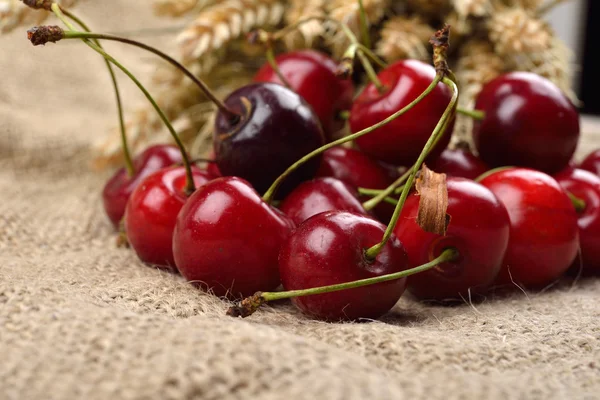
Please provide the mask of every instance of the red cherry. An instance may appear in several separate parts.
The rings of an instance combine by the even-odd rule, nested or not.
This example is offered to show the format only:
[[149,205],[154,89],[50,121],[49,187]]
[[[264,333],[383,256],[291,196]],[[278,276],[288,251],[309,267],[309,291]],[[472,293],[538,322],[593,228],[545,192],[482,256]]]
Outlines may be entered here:
[[560,277],[568,268],[577,255],[579,244],[577,216],[570,199],[555,179],[543,172],[522,168],[511,168],[495,172],[484,178],[480,183],[492,191],[505,206],[510,218],[510,239],[501,270],[495,282],[498,286],[514,282],[530,288],[544,287]]
[[473,154],[466,150],[462,149],[446,149],[434,160],[428,164],[428,167],[434,171],[440,173],[444,173],[449,176],[460,177],[470,179],[475,179],[490,169],[489,167]]
[[[285,290],[296,290],[341,283],[398,272],[406,269],[407,255],[400,241],[394,234],[374,261],[366,260],[365,249],[381,242],[386,226],[368,217],[341,211],[330,211],[313,216],[298,227],[283,245],[279,257],[281,279]],[[324,294],[293,298],[292,302],[304,313],[316,318],[333,321],[338,320],[354,320],[360,318],[377,318],[392,308],[404,292],[406,278],[373,285]]]
[[135,172],[134,176],[129,177],[125,168],[121,168],[117,170],[104,187],[102,194],[104,208],[107,215],[115,227],[117,228],[125,212],[127,202],[131,194],[141,181],[149,175],[163,168],[182,162],[181,153],[175,145],[153,145],[146,149],[133,160],[133,165]]
[[596,274],[600,273],[600,177],[588,171],[576,168],[564,171],[554,177],[564,189],[585,202],[585,208],[577,212],[578,220],[580,245],[583,269],[582,273],[589,274]]
[[265,203],[247,181],[236,177],[224,177],[212,181],[197,190],[189,199],[180,211],[173,236],[173,247],[177,268],[186,279],[194,282],[205,289],[209,289],[219,296],[226,296],[234,298],[252,295],[257,291],[266,291],[274,289],[280,284],[277,259],[281,244],[289,235],[294,226],[293,222],[278,210]]
[[485,85],[477,98],[475,108],[485,112],[485,118],[481,121],[475,121],[473,135],[480,158],[492,167],[505,166],[522,166],[540,170],[549,173],[555,173],[566,167],[574,153],[579,139],[579,116],[576,108],[557,86],[550,81],[536,74],[528,72],[513,72],[502,75]]
[[[335,75],[338,64],[325,54],[314,50],[301,50],[282,54],[276,57],[276,62],[281,73],[289,83],[291,88],[309,103],[321,122],[327,140],[331,142],[333,135],[344,127],[345,121],[339,117],[340,111],[351,110],[354,89],[351,81],[340,79]],[[257,82],[270,82],[283,84],[271,66],[267,62],[258,72],[253,79]]]
[[[388,124],[372,132],[357,139],[356,143],[364,152],[373,157],[392,164],[407,166],[414,164],[452,98],[452,91],[440,82],[433,91],[412,109]],[[390,65],[379,73],[378,77],[385,88],[383,94],[372,84],[367,85],[355,101],[350,115],[350,126],[353,133],[371,126],[396,112],[417,98],[434,80],[437,71],[431,65],[415,60],[403,60]],[[455,121],[451,122],[444,135],[431,154],[432,159],[440,154],[448,145]]]
[[[177,215],[188,198],[184,192],[186,184],[186,173],[184,167],[172,167],[162,169],[152,174],[142,181],[133,192],[127,205],[125,216],[125,228],[128,241],[141,260],[149,264],[170,269],[174,269],[175,264],[172,247],[172,237]],[[209,174],[195,167],[191,167],[196,187],[203,185],[210,180]]]
[[[211,176],[212,180],[217,178],[222,177],[222,175],[220,171],[216,162],[216,161],[215,162],[211,162],[207,163],[206,169],[207,173]],[[208,160],[216,160],[216,157],[214,150],[211,150],[208,156]]]
[[405,247],[408,254],[410,269],[431,261],[440,255],[443,250],[450,247],[456,248],[460,256],[456,261],[444,263],[430,270],[410,276],[408,280],[408,289],[416,298],[442,300],[469,297],[469,290],[483,289],[493,282],[499,272],[509,239],[509,217],[505,207],[490,190],[475,182],[467,179],[450,177],[447,181],[448,191],[448,207],[447,211],[451,218],[446,235],[442,236],[424,231],[416,222],[420,197],[414,192],[407,199],[394,232]]
[[589,171],[600,177],[600,150],[595,150],[587,155],[579,165],[578,168]]
[[328,177],[308,181],[303,183],[290,193],[282,202],[279,208],[283,212],[297,225],[314,215],[327,211],[340,210],[352,212],[359,214],[367,215],[367,211],[363,207],[358,198],[358,193],[348,184],[340,180]]
[[[321,166],[316,176],[327,177],[333,177],[348,183],[355,187],[360,187],[372,189],[386,189],[394,180],[390,175],[390,171],[364,153],[355,149],[340,147],[335,147],[323,152]],[[386,203],[381,203],[374,210],[377,216],[384,222],[388,221],[393,213],[394,206]],[[361,201],[366,201],[370,197],[360,196]]]

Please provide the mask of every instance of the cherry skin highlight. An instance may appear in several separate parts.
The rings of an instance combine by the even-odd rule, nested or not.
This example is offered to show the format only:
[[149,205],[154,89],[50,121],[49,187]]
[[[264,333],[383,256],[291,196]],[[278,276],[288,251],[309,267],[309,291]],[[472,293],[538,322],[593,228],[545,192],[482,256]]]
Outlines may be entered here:
[[[172,245],[172,238],[177,216],[181,208],[188,199],[185,193],[186,179],[186,172],[183,166],[160,169],[142,181],[133,192],[127,205],[125,216],[125,229],[128,241],[139,257],[144,262],[156,266],[174,270],[175,266]],[[192,171],[195,185],[199,187],[211,179],[209,175],[196,167],[192,167]]]
[[[352,106],[354,88],[351,81],[340,79],[335,75],[338,65],[335,61],[325,54],[314,50],[301,50],[284,53],[276,57],[276,62],[281,73],[289,83],[291,89],[300,95],[310,105],[321,122],[327,141],[331,141],[335,134],[344,127],[345,121],[339,117],[340,112],[350,110]],[[254,82],[270,82],[283,84],[271,66],[267,62],[254,77]]]
[[600,177],[600,150],[596,150],[587,155],[581,162],[578,167],[579,168],[593,173]]
[[147,176],[163,168],[182,162],[181,154],[179,150],[176,146],[163,144],[151,146],[146,149],[133,160],[135,174],[129,177],[126,168],[121,168],[115,172],[103,188],[102,195],[103,205],[106,213],[109,219],[115,227],[118,227],[121,220],[125,212],[127,202],[133,191]]
[[[375,260],[367,260],[364,251],[381,241],[385,230],[385,225],[367,217],[342,211],[330,211],[313,216],[300,225],[283,245],[279,257],[280,275],[285,290],[296,290],[341,283],[398,272],[407,269],[407,255],[400,241],[393,235]],[[363,318],[378,318],[392,308],[405,290],[406,277],[373,285],[323,294],[292,298],[293,304],[306,314],[312,317],[329,321],[352,320]]]
[[473,180],[489,170],[489,167],[475,155],[468,151],[463,149],[446,149],[434,160],[427,165],[432,170],[438,173],[444,173],[448,176],[465,178]]
[[[248,180],[258,192],[262,193],[266,191],[279,175],[300,158],[325,144],[325,140],[320,124],[311,107],[299,95],[280,85],[272,83],[254,83],[238,89],[228,96],[224,103],[230,109],[242,115],[239,121],[230,121],[221,112],[217,115],[214,134],[214,147],[218,167],[223,176],[236,176]],[[318,170],[321,158],[315,157],[295,171],[283,184],[278,193],[282,196],[290,191],[301,182],[313,178]]]
[[498,286],[509,285],[513,282],[531,289],[543,288],[558,279],[569,267],[578,253],[579,241],[577,215],[569,197],[554,178],[542,172],[524,168],[511,168],[495,172],[482,179],[480,183],[490,189],[505,206],[510,218],[510,239],[501,270],[494,284]]
[[290,218],[297,226],[310,217],[323,212],[336,210],[347,211],[359,214],[368,215],[358,198],[358,192],[348,184],[335,178],[327,177],[316,179],[302,183],[287,196],[282,202],[279,209]]
[[508,166],[520,166],[540,170],[550,174],[558,172],[567,166],[576,149],[580,133],[579,128],[579,116],[576,108],[557,86],[548,80],[536,74],[528,72],[513,72],[502,75],[485,85],[476,100],[475,108],[485,112],[485,118],[481,121],[474,121],[473,137],[480,158],[491,167]]
[[222,177],[214,180],[199,188],[189,199],[180,212],[173,236],[173,247],[176,265],[182,276],[206,290],[210,290],[218,296],[237,298],[249,296],[258,291],[267,291],[275,289],[280,283],[277,258],[282,244],[294,227],[293,222],[281,212],[263,201],[260,196],[247,181],[236,177]]
[[498,274],[508,245],[510,224],[508,214],[504,206],[489,189],[471,180],[449,176],[447,180],[448,194],[448,206],[447,213],[452,217],[445,236],[424,231],[416,222],[419,208],[420,197],[414,191],[408,198],[402,210],[399,221],[394,232],[406,248],[410,269],[431,261],[440,255],[444,249],[452,247],[458,249],[459,257],[456,261],[443,263],[430,270],[408,277],[408,290],[416,297],[423,300],[444,300],[468,298],[470,293],[483,292],[494,280]]
[[[452,91],[441,82],[434,90],[411,110],[384,126],[357,139],[356,143],[363,152],[379,160],[396,165],[409,166],[414,164],[452,98]],[[350,115],[350,128],[353,133],[371,126],[396,112],[413,101],[429,86],[436,76],[435,68],[430,65],[416,60],[402,60],[389,66],[377,75],[384,87],[384,92],[380,93],[373,84],[368,84],[355,101]],[[433,159],[447,147],[454,124],[453,119],[441,139],[429,155]]]
[[[317,173],[317,176],[324,177],[333,177],[348,183],[355,187],[359,187],[373,189],[386,189],[394,180],[390,171],[385,167],[361,151],[356,149],[341,147],[337,146],[327,150],[323,154],[320,168]],[[382,222],[386,222],[390,219],[395,207],[390,204],[381,202],[373,211]],[[361,201],[367,201],[369,196],[360,196]]]
[[586,275],[600,274],[600,177],[588,171],[576,168],[564,171],[554,177],[564,189],[585,202],[585,209],[577,211],[579,231],[579,241],[583,268],[582,273]]

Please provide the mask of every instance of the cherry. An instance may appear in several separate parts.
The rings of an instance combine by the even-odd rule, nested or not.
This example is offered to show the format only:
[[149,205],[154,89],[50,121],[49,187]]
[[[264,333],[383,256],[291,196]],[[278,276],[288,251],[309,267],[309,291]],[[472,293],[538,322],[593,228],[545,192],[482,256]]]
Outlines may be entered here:
[[[390,185],[394,180],[391,173],[390,168],[380,164],[361,151],[356,149],[341,147],[334,147],[324,152],[322,158],[321,166],[316,176],[328,176],[337,178],[350,184],[355,187],[359,187],[373,189],[384,189]],[[381,202],[374,210],[375,213],[382,222],[386,222],[390,219],[394,209],[393,205]],[[370,197],[361,196],[361,201],[366,201]]]
[[[314,50],[299,50],[278,55],[275,60],[280,71],[292,90],[296,92],[310,104],[321,122],[327,141],[331,140],[335,134],[344,127],[346,121],[338,116],[341,111],[351,110],[354,90],[352,81],[340,79],[335,75],[338,65],[335,61],[325,54]],[[274,69],[267,62],[254,77],[254,82],[270,82],[283,84]]]
[[[272,184],[274,180],[298,159],[323,145],[325,141],[321,127],[311,108],[299,95],[280,85],[272,83],[254,83],[238,89],[228,96],[224,103],[226,107],[242,116],[238,120],[232,119],[220,111],[215,121],[214,144],[218,168],[223,175],[240,177],[249,181],[257,191],[263,192]],[[320,164],[320,157],[316,157],[297,169],[284,183],[280,194],[289,193],[299,182],[313,178]]]
[[600,272],[600,177],[588,171],[576,168],[566,170],[555,176],[559,184],[567,191],[578,198],[584,201],[585,205],[583,209],[577,209],[579,232],[579,241],[583,268],[582,272],[585,274],[596,274]]
[[581,162],[578,166],[578,168],[589,171],[600,177],[600,150],[595,150],[587,155]]
[[[407,265],[407,255],[400,241],[393,235],[374,260],[367,259],[365,253],[366,249],[380,242],[386,228],[383,224],[364,216],[341,211],[330,211],[313,216],[300,225],[284,243],[279,254],[279,265],[282,284],[286,290],[295,290],[328,285],[383,275],[404,270]],[[295,298],[291,300],[302,312],[313,317],[330,321],[343,320],[355,320],[359,318],[378,318],[394,306],[404,291],[406,279],[402,278],[369,286],[329,293]]]
[[118,226],[125,212],[127,202],[131,194],[141,181],[149,175],[165,167],[173,165],[182,162],[181,154],[176,146],[170,145],[155,145],[147,148],[133,160],[133,165],[135,174],[130,177],[124,167],[116,171],[106,184],[102,192],[102,196],[104,208],[107,215],[114,226]]
[[471,179],[475,179],[490,169],[489,167],[473,154],[466,150],[458,148],[456,149],[446,149],[434,160],[428,164],[428,167],[434,171],[440,173],[444,173],[449,176],[460,177]]
[[499,271],[509,240],[509,217],[505,207],[491,191],[478,183],[464,178],[451,177],[447,179],[448,197],[447,213],[452,217],[445,236],[424,231],[416,222],[419,209],[419,196],[415,191],[408,197],[400,216],[399,222],[394,231],[399,240],[403,243],[408,254],[409,267],[412,268],[430,261],[437,257],[445,249],[451,247],[457,249],[460,255],[456,260],[442,264],[430,270],[410,276],[408,280],[408,290],[419,299],[443,300],[469,297],[469,292],[485,288],[494,281]]
[[348,184],[335,178],[326,177],[316,179],[302,183],[287,196],[282,202],[279,208],[283,212],[289,217],[298,225],[310,217],[325,211],[340,210],[366,215],[368,214],[358,199],[358,192]]
[[173,249],[177,268],[186,279],[196,283],[204,289],[209,289],[219,296],[227,296],[233,298],[250,295],[257,291],[275,289],[280,283],[277,258],[281,244],[289,235],[294,226],[293,222],[278,210],[268,205],[252,187],[248,181],[235,177],[222,177],[214,180],[199,188],[188,200],[179,214],[173,236]]
[[[452,91],[441,82],[434,90],[410,111],[385,126],[357,139],[356,143],[362,151],[375,158],[396,165],[410,166],[414,163],[446,108],[452,96]],[[351,111],[350,124],[353,133],[370,126],[387,117],[411,102],[429,86],[436,76],[435,68],[418,60],[402,60],[389,66],[377,75],[385,89],[380,93],[373,83],[368,84],[355,101]],[[442,137],[430,154],[432,159],[445,149],[449,142],[454,123],[453,119]]]
[[[207,173],[211,176],[212,180],[217,178],[222,177],[222,175],[220,171],[216,162],[216,161],[215,162],[211,162],[207,163],[206,169]],[[208,159],[210,160],[216,160],[216,157],[214,150],[209,151]]]
[[[172,247],[172,236],[177,216],[181,208],[188,198],[185,192],[186,180],[186,172],[184,167],[172,167],[162,169],[146,177],[134,190],[127,205],[125,215],[125,229],[128,241],[141,260],[149,264],[170,269],[174,269],[175,264]],[[203,185],[211,179],[207,173],[195,167],[191,167],[195,186]]]
[[490,189],[506,207],[510,218],[510,239],[501,270],[495,282],[496,285],[511,284],[512,281],[529,288],[538,288],[548,285],[561,276],[568,268],[577,255],[579,244],[577,216],[570,199],[555,179],[543,172],[524,168],[509,168],[494,172],[482,179],[480,183]]
[[473,138],[481,159],[492,167],[505,166],[523,166],[549,173],[555,173],[566,167],[576,148],[579,137],[579,116],[576,108],[558,87],[550,81],[536,74],[528,72],[512,72],[500,76],[485,85],[477,97],[475,108],[485,112],[484,120],[474,122]]

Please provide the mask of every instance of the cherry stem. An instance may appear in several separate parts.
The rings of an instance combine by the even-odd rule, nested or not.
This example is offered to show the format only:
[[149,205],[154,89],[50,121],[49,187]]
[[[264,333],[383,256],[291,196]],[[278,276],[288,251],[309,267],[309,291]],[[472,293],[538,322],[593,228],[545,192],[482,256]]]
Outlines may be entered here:
[[120,42],[140,48],[150,52],[158,56],[166,61],[179,70],[195,83],[209,100],[214,103],[221,113],[233,124],[237,123],[241,118],[242,115],[232,110],[216,97],[204,82],[198,78],[179,62],[170,56],[155,48],[141,42],[132,39],[106,34],[87,32],[79,32],[72,30],[64,33],[64,39],[96,39],[114,41]]
[[[126,68],[101,48],[97,46],[89,40],[85,40],[86,44],[100,54],[107,60],[117,67],[130,78],[143,93],[156,111],[175,141],[181,152],[186,172],[186,182],[185,193],[189,195],[196,190],[193,178],[190,162],[184,146],[169,120],[153,98],[147,90],[135,76]],[[55,15],[69,28],[71,32],[76,31],[72,24],[66,19],[60,8],[60,6],[54,3],[51,8]]]
[[[132,177],[135,173],[135,170],[128,144],[126,130],[126,126],[124,120],[124,114],[121,96],[116,75],[111,63],[105,59],[104,60],[110,75],[115,94],[117,107],[120,130],[120,133],[125,166],[128,176]],[[85,32],[90,32],[91,30],[82,20],[69,11],[61,8],[62,12],[69,18],[81,27]],[[93,40],[94,44],[101,48],[103,48],[98,40]]]
[[258,292],[254,295],[241,301],[238,305],[232,307],[228,310],[227,315],[238,317],[246,317],[254,313],[260,306],[266,302],[297,297],[322,294],[372,285],[380,283],[404,278],[428,270],[446,262],[450,262],[456,260],[460,253],[454,248],[446,248],[438,257],[427,263],[410,269],[390,274],[343,283],[306,289],[277,292]]
[[483,173],[474,179],[474,181],[479,182],[491,175],[497,172],[510,169],[515,168],[514,166],[500,166],[502,167],[497,167],[489,170]]
[[428,140],[411,171],[395,209],[392,217],[387,227],[381,242],[364,251],[367,259],[374,260],[386,244],[393,232],[397,223],[402,209],[414,182],[417,172],[421,167],[426,157],[437,141],[439,136],[443,135],[446,122],[454,114],[456,105],[458,98],[458,88],[455,81],[443,75],[442,82],[450,88],[452,92],[452,97],[447,107]]
[[363,0],[358,0],[359,10],[359,18],[361,31],[362,35],[363,43],[367,48],[371,48],[371,42],[369,32],[369,23],[364,6]]
[[277,76],[284,86],[293,91],[291,84],[283,74],[280,69],[274,55],[273,49],[270,43],[268,42],[266,52],[266,58],[269,64]]
[[484,119],[485,117],[485,112],[480,110],[470,110],[459,107],[457,107],[456,112],[470,117],[473,119],[480,121]]
[[[375,196],[380,194],[384,190],[372,189],[362,188],[358,188],[358,191],[360,195],[369,196]],[[398,202],[398,200],[388,196],[387,196],[382,199],[382,201],[395,206]],[[363,202],[363,206],[364,208],[364,204]]]
[[360,131],[349,135],[329,143],[315,150],[304,156],[294,163],[276,179],[263,196],[263,200],[268,203],[271,202],[277,190],[286,178],[298,168],[316,156],[321,154],[331,148],[356,139],[377,129],[393,121],[410,110],[436,88],[437,84],[442,80],[442,76],[437,74],[431,84],[414,100],[400,110],[375,124]]
[[586,202],[582,199],[576,196],[572,193],[570,191],[566,191],[566,192],[572,203],[577,213],[579,213],[585,210],[586,206]]

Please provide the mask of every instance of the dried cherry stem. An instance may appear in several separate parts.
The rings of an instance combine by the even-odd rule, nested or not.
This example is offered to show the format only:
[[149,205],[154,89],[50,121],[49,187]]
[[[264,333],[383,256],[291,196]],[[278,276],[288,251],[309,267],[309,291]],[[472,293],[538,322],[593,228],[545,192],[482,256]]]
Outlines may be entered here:
[[400,110],[377,123],[360,131],[329,143],[319,148],[304,156],[294,163],[276,179],[269,189],[263,194],[263,200],[268,203],[271,202],[276,192],[285,179],[297,169],[305,163],[329,149],[347,142],[354,140],[375,130],[393,121],[410,110],[436,88],[437,84],[444,78],[438,74],[427,88],[414,100]]
[[[185,148],[178,135],[165,114],[147,90],[135,76],[126,68],[101,48],[97,46],[89,40],[86,40],[86,44],[97,52],[127,75],[142,92],[154,108],[169,131],[180,150],[186,172],[186,182],[185,193],[189,195],[194,192],[196,188],[194,182],[190,162]],[[57,4],[53,4],[51,8],[57,17],[72,31],[76,31],[73,26],[66,18]]]
[[88,32],[80,32],[72,30],[70,31],[65,31],[63,39],[88,39],[117,41],[118,42],[134,46],[150,52],[158,56],[168,62],[183,73],[196,84],[207,98],[214,103],[220,112],[233,124],[237,123],[242,115],[232,110],[216,97],[204,82],[198,78],[184,66],[172,57],[157,49],[141,42],[135,40],[107,34]]
[[485,112],[480,110],[472,110],[466,109],[459,107],[458,106],[456,110],[458,114],[459,113],[472,118],[472,119],[477,120],[479,121],[484,119],[485,117]]
[[426,157],[435,144],[439,137],[444,134],[444,127],[446,123],[454,114],[455,110],[455,106],[458,100],[458,88],[455,82],[444,75],[442,82],[448,86],[452,92],[452,97],[447,107],[435,128],[432,134],[429,138],[415,164],[410,170],[410,174],[403,189],[393,214],[382,239],[381,242],[364,251],[367,259],[374,260],[384,247],[391,236],[399,218],[402,209],[414,182],[417,172],[421,167]]
[[356,288],[404,278],[433,268],[443,263],[452,261],[458,259],[459,253],[455,248],[445,248],[438,257],[427,263],[413,268],[395,273],[383,275],[376,277],[363,279],[355,281],[307,289],[278,292],[259,292],[243,300],[237,305],[232,307],[227,311],[227,315],[246,318],[255,312],[261,305],[267,302],[303,296],[315,295]]

